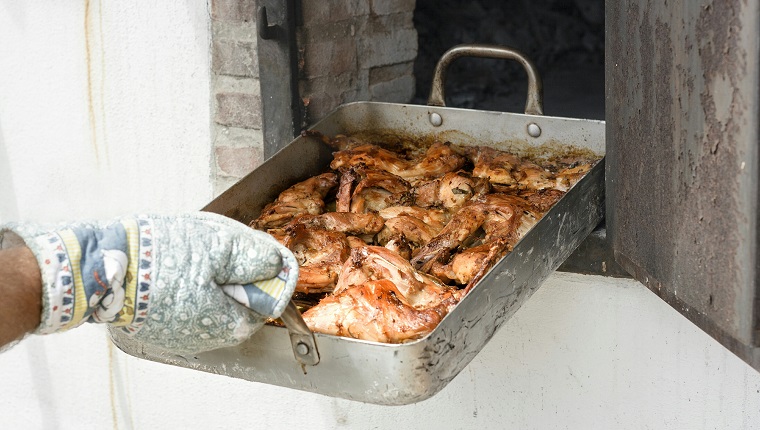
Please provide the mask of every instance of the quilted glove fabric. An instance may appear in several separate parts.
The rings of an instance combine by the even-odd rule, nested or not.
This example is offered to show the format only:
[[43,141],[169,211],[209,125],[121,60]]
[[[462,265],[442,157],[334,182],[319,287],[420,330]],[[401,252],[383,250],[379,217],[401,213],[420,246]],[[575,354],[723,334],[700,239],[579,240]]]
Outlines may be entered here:
[[40,267],[43,286],[41,323],[36,333],[44,334],[67,330],[86,322],[111,324],[141,342],[149,343],[174,353],[191,354],[241,343],[262,326],[267,317],[279,317],[293,293],[298,275],[297,261],[291,252],[270,236],[223,216],[201,212],[176,216],[145,215],[124,217],[111,222],[80,222],[50,227],[28,223],[10,224],[0,227],[0,249],[22,240],[32,251]]

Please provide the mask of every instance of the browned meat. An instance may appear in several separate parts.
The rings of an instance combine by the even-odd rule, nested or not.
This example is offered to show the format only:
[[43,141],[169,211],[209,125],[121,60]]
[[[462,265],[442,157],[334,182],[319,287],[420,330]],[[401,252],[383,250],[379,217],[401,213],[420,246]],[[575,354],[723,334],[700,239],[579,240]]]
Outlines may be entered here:
[[358,175],[354,168],[348,167],[342,167],[339,169],[340,173],[339,187],[336,196],[336,212],[350,212],[351,204],[351,200],[355,183],[358,177]]
[[377,242],[382,245],[388,247],[388,243],[404,242],[409,249],[409,253],[414,251],[427,243],[442,230],[448,218],[443,210],[427,209],[411,206],[394,206],[381,210],[378,214],[385,219],[385,224],[382,230],[377,234]]
[[[316,138],[335,149],[331,172],[297,184],[281,194],[251,225],[269,232],[294,252],[301,267],[296,297],[309,299],[301,302],[304,318],[311,329],[318,332],[382,342],[402,342],[419,338],[430,332],[488,272],[596,162],[585,152],[569,153],[565,157],[533,162],[504,151],[478,146],[459,148],[446,143],[409,147],[407,141],[393,138],[387,147],[349,136],[328,137],[318,132],[304,132],[305,136]],[[335,202],[325,200],[336,185]]]
[[365,240],[359,237],[355,236],[347,236],[348,243],[351,248],[355,248],[365,246],[368,244]]
[[433,330],[447,313],[443,304],[429,308],[418,309],[410,305],[391,280],[381,279],[366,282],[325,298],[303,314],[303,319],[312,331],[322,333],[387,343],[397,343],[420,338]]
[[556,189],[563,191],[567,191],[587,173],[590,171],[594,164],[582,164],[572,167],[561,169],[556,175]]
[[523,211],[510,196],[499,194],[488,194],[473,199],[454,215],[451,220],[444,228],[441,233],[424,246],[411,261],[413,265],[423,272],[430,272],[435,262],[448,255],[476,233],[481,227],[485,234],[484,241],[489,241],[497,238],[504,239],[505,244],[514,243],[518,238],[517,230]]
[[335,288],[334,295],[353,286],[360,285],[371,280],[386,279],[391,280],[408,301],[414,306],[427,306],[441,302],[442,294],[455,291],[432,277],[415,270],[409,262],[396,253],[386,248],[377,246],[368,246],[352,249],[349,259],[345,262]]
[[446,173],[442,177],[426,181],[419,182],[414,188],[415,204],[422,207],[442,207],[453,212],[460,208],[475,195],[488,193],[491,184],[486,179],[475,177],[466,172],[459,171]]
[[412,257],[412,249],[409,243],[406,239],[404,235],[402,235],[391,238],[384,243],[383,246],[388,249],[398,254],[406,260],[410,260]]
[[461,299],[464,291],[450,288],[428,276],[415,271],[406,259],[383,247],[369,246],[352,249],[350,258],[345,263],[334,292],[304,314],[304,319],[313,331],[376,341],[396,343],[421,337],[430,332],[440,321]]
[[475,147],[469,147],[464,150],[474,165],[473,176],[487,178],[492,184],[504,186],[518,190],[538,190],[555,187],[557,181],[551,171],[532,162],[521,159],[515,155],[508,152],[486,147],[479,146]]
[[405,170],[397,174],[407,180],[412,180],[424,178],[432,178],[440,176],[446,173],[455,171],[461,168],[465,164],[466,159],[452,148],[449,143],[444,143],[436,142],[428,149],[422,159],[417,162],[412,164]]
[[299,276],[296,286],[296,291],[306,293],[313,293],[328,292],[333,290],[344,261],[348,258],[350,250],[349,243],[343,233],[317,229],[308,229],[303,225],[296,225],[288,231],[284,244],[292,251],[299,263]]
[[548,211],[566,193],[556,189],[544,189],[537,191],[530,190],[520,195],[534,208],[541,213]]
[[387,171],[369,168],[364,163],[348,168],[341,168],[341,178],[340,185],[337,195],[336,212],[352,212],[357,213],[376,212],[386,207],[406,200],[406,196],[410,188],[409,184],[401,178]]
[[337,185],[337,175],[333,173],[324,173],[301,182],[283,191],[275,201],[264,208],[260,216],[251,223],[252,227],[259,229],[268,229],[283,226],[299,215],[310,214],[314,215],[322,213],[324,209],[324,198],[331,189]]
[[513,177],[513,172],[521,163],[520,159],[516,156],[507,152],[483,146],[475,146],[465,148],[465,153],[474,165],[472,174],[476,177],[486,178],[492,183],[506,185],[515,185],[518,181]]
[[414,206],[391,206],[379,211],[378,215],[386,220],[400,216],[411,216],[422,220],[426,223],[431,224],[435,227],[443,227],[449,220],[449,215],[445,210],[425,208]]
[[372,144],[362,144],[357,146],[334,153],[334,158],[330,165],[331,169],[336,170],[345,167],[351,167],[363,164],[367,167],[386,171],[397,175],[408,168],[409,162],[397,154],[393,152]]
[[411,180],[439,176],[445,173],[457,170],[463,166],[466,159],[455,151],[449,144],[435,142],[419,160],[408,160],[393,152],[372,144],[362,144],[335,153],[330,167],[335,170],[345,167],[356,166],[363,163],[367,167],[386,171],[407,180]]
[[412,265],[420,270],[427,272],[431,269],[433,262],[447,255],[453,250],[462,245],[465,241],[476,233],[485,220],[487,213],[482,210],[482,207],[474,205],[465,205],[457,214],[456,213],[441,232],[420,249],[416,255],[411,261]]
[[540,190],[554,187],[556,184],[556,180],[550,171],[534,163],[524,161],[516,167],[513,175],[517,180],[517,188],[521,190]]
[[384,223],[384,219],[379,215],[371,213],[330,212],[318,215],[304,215],[297,218],[292,221],[288,226],[302,225],[309,229],[322,229],[332,231],[340,232],[352,235],[377,234],[383,227]]
[[353,191],[351,200],[350,211],[356,213],[363,213],[369,211],[375,212],[396,203],[404,198],[404,194],[408,192],[410,188],[409,184],[404,180],[397,176],[385,171],[373,169],[358,169],[361,178]]
[[444,281],[449,282],[453,282],[460,285],[467,285],[466,291],[479,281],[482,277],[491,268],[491,264],[498,260],[507,252],[511,249],[506,239],[500,238],[495,238],[479,245],[464,250],[455,254],[447,264],[436,262],[431,265],[431,274]]

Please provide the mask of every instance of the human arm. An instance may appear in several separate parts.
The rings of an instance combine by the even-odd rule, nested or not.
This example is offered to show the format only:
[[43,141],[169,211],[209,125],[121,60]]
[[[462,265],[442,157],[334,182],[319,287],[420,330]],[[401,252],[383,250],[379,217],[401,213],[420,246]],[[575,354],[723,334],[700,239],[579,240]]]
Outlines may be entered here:
[[108,222],[79,222],[53,226],[19,223],[0,226],[0,249],[25,244],[32,252],[41,277],[41,308],[39,324],[34,333],[45,334],[68,330],[85,322],[106,323],[141,342],[154,345],[173,353],[189,354],[239,344],[260,328],[266,318],[279,316],[289,301],[298,276],[297,263],[292,253],[268,235],[220,215],[200,212],[175,216],[148,215],[124,217]]
[[33,254],[26,246],[16,246],[8,249],[0,250],[0,350],[9,343],[20,339],[25,335],[33,331],[40,324],[41,306],[41,283],[40,272]]

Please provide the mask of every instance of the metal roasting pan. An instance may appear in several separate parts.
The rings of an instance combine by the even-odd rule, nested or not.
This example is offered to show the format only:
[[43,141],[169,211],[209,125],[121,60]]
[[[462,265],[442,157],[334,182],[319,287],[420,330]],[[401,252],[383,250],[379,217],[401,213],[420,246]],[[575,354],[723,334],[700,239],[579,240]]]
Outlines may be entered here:
[[[386,344],[306,332],[296,326],[304,321],[291,309],[289,328],[267,325],[241,345],[188,356],[180,356],[137,342],[115,330],[110,332],[113,342],[124,352],[137,357],[197,370],[375,404],[400,405],[422,401],[436,394],[472,360],[498,330],[601,221],[604,207],[604,163],[603,159],[562,198],[506,256],[502,258],[438,326],[424,338],[404,344]],[[533,65],[518,52],[507,48],[479,45],[457,46],[446,53],[438,65],[428,106],[371,102],[358,102],[342,105],[311,128],[329,135],[354,133],[368,130],[418,136],[434,135],[458,145],[481,145],[521,151],[539,147],[548,153],[570,146],[589,149],[600,156],[604,155],[604,121],[599,121],[542,116],[541,83]],[[528,115],[444,107],[443,85],[446,66],[461,55],[517,59],[527,69],[529,77]],[[246,224],[258,216],[263,207],[290,185],[326,170],[332,158],[332,150],[314,139],[299,137],[210,203],[204,210],[223,214]]]

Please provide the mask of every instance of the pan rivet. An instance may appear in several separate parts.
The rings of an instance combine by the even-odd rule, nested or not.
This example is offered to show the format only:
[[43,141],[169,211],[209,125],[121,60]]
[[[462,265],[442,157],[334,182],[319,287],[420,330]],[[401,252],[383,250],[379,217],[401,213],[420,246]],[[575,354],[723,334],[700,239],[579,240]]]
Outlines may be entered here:
[[296,350],[299,355],[307,355],[309,352],[309,346],[306,344],[302,342],[298,342],[296,346]]
[[429,119],[431,124],[436,127],[440,126],[442,123],[442,118],[438,113],[432,112],[434,113],[430,113]]
[[527,127],[528,134],[533,137],[539,137],[541,134],[541,129],[538,125],[534,123],[530,123]]

